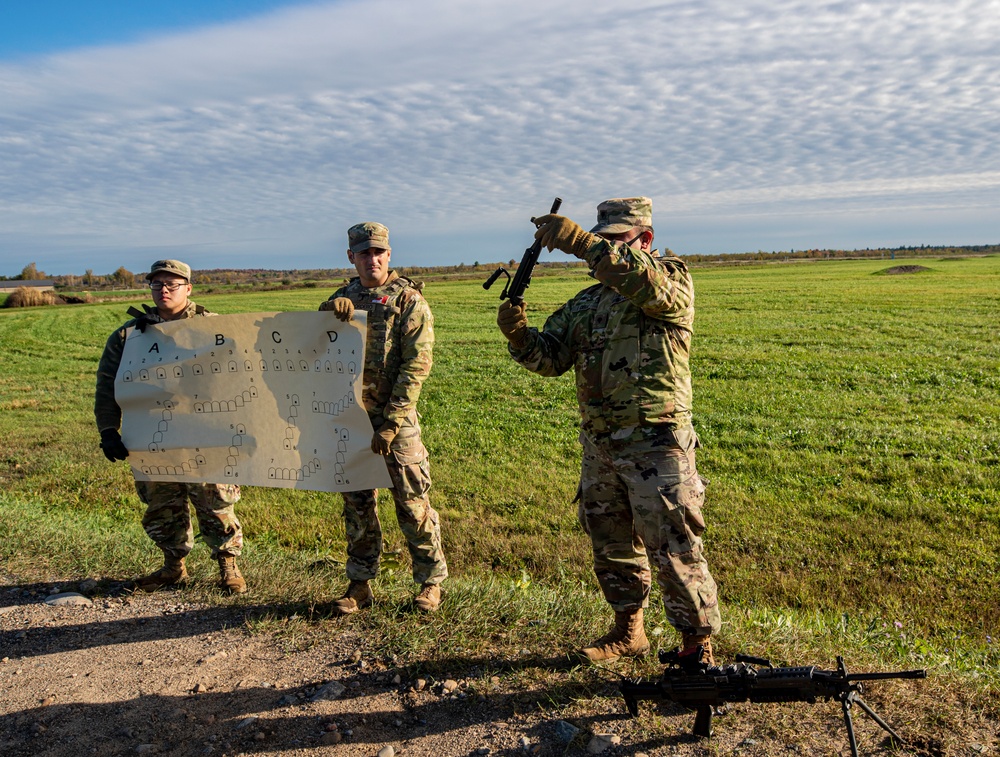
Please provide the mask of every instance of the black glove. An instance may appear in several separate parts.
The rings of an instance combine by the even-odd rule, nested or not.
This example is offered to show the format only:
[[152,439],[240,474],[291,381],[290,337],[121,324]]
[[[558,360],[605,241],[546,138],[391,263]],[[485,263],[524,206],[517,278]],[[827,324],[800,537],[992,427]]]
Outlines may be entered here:
[[120,433],[115,429],[109,428],[101,431],[101,442],[100,446],[107,459],[112,462],[124,460],[129,456],[129,452],[123,443]]
[[134,307],[130,307],[127,312],[128,315],[134,316],[135,321],[134,325],[136,329],[143,333],[148,325],[159,322],[159,320],[152,320],[151,315],[152,314],[141,311]]

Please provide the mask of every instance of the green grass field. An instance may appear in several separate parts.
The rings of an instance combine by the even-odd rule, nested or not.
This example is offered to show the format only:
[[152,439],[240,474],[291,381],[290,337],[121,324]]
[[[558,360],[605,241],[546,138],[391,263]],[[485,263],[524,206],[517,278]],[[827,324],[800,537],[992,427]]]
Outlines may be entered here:
[[[841,652],[870,664],[929,667],[963,676],[980,695],[994,696],[999,658],[993,643],[1000,619],[1000,589],[995,579],[1000,558],[1000,257],[920,260],[929,271],[910,275],[877,275],[893,263],[877,260],[695,269],[697,312],[692,361],[701,473],[709,480],[706,545],[724,605],[721,651],[766,651],[778,661]],[[379,591],[396,600],[364,620],[383,647],[414,656],[477,649],[566,648],[604,630],[608,617],[590,567],[589,543],[576,522],[574,505],[579,459],[573,378],[541,379],[514,365],[494,324],[497,298],[474,281],[433,282],[424,289],[436,318],[435,366],[420,407],[452,578],[444,612],[450,623],[398,623],[398,605],[411,591],[403,546],[386,496],[382,502],[389,554]],[[125,319],[126,303],[0,311],[0,553],[8,583],[98,576],[123,579],[155,565],[155,551],[139,528],[140,508],[127,466],[104,461],[91,413],[95,367],[107,335]],[[342,589],[343,529],[338,495],[249,487],[239,507],[248,545],[242,563],[253,589],[250,601],[308,605],[327,601]],[[198,297],[193,299],[220,313],[314,309],[330,292],[320,289]],[[590,281],[582,272],[536,279],[528,293],[529,317],[539,327],[545,316]],[[200,546],[195,570],[208,598],[212,567]],[[665,628],[661,643],[672,647],[676,636]]]

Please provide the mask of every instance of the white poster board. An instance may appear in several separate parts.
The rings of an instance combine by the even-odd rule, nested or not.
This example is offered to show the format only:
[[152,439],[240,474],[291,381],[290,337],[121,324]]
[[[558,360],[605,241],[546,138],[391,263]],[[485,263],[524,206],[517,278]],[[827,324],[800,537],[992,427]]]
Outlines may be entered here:
[[122,433],[136,480],[219,483],[343,492],[391,486],[384,460],[370,450],[373,430],[361,400],[367,313],[358,310],[351,322],[340,322],[332,312],[257,313],[189,318],[146,327],[145,332],[129,329],[115,385],[116,399],[123,412]]

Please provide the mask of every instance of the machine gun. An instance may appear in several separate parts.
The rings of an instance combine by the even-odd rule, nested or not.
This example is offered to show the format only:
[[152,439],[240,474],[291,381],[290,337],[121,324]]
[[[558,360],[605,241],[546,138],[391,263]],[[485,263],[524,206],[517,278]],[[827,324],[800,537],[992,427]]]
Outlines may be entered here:
[[[488,290],[502,274],[507,277],[507,281],[499,299],[509,299],[513,304],[518,305],[524,302],[523,298],[525,290],[529,287],[533,269],[538,261],[542,247],[541,242],[537,239],[525,252],[513,278],[507,270],[501,266],[483,284],[484,289]],[[551,207],[550,214],[556,214],[561,206],[562,198],[556,197]]]
[[901,745],[904,740],[862,700],[863,682],[876,680],[926,678],[926,669],[879,673],[848,673],[842,657],[837,656],[837,671],[823,670],[810,666],[773,668],[769,660],[745,655],[737,655],[735,664],[720,667],[701,662],[702,652],[700,646],[697,652],[680,655],[677,650],[659,653],[660,662],[668,666],[659,680],[625,679],[620,688],[630,715],[637,717],[639,700],[667,700],[696,711],[693,734],[700,737],[711,737],[713,709],[729,702],[782,702],[803,701],[812,703],[819,699],[837,700],[841,703],[852,755],[859,757],[851,712],[852,707],[856,704]]

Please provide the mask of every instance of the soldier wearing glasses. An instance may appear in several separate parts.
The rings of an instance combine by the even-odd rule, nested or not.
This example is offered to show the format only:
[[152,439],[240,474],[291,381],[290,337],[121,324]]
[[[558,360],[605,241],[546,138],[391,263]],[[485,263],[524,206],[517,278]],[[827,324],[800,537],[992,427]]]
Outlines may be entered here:
[[[193,547],[194,537],[188,502],[194,505],[201,533],[220,569],[220,588],[229,594],[246,592],[246,583],[236,564],[235,558],[240,555],[243,541],[241,526],[234,512],[234,505],[240,498],[240,489],[237,485],[221,484],[151,482],[135,480],[138,496],[147,507],[142,523],[146,532],[164,554],[164,565],[149,575],[135,580],[137,588],[150,592],[171,585],[183,585],[189,578],[183,561]],[[161,260],[153,263],[147,277],[155,306],[143,305],[143,312],[131,307],[128,312],[135,317],[125,323],[109,337],[98,367],[94,410],[103,453],[112,462],[124,460],[130,455],[119,434],[122,412],[115,399],[114,384],[122,356],[127,328],[134,327],[144,330],[148,325],[213,314],[188,299],[192,291],[190,266],[177,260]]]

